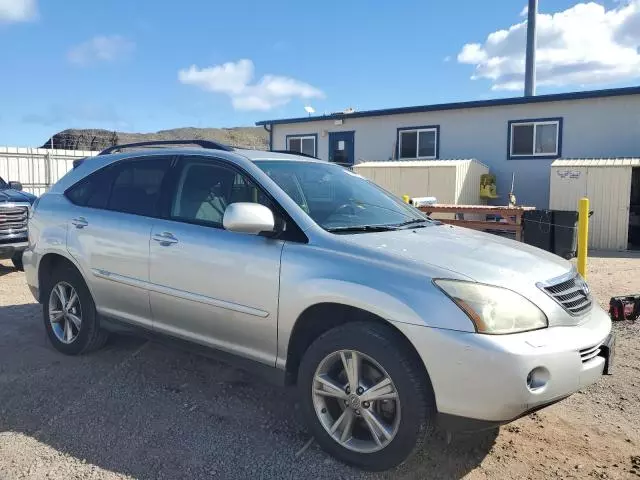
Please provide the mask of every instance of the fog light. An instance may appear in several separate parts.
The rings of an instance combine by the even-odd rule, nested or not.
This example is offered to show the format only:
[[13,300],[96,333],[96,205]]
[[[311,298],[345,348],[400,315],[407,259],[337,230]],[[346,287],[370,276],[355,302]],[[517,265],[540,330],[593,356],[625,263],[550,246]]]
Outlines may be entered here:
[[527,379],[527,385],[530,391],[535,392],[542,390],[547,384],[550,376],[549,372],[546,368],[542,367],[536,367],[528,374]]

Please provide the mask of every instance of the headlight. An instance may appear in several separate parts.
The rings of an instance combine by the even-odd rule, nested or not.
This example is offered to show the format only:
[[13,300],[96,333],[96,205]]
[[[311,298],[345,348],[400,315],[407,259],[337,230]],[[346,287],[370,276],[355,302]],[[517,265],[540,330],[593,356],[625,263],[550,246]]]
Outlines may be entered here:
[[504,288],[464,281],[439,279],[433,282],[439,287],[467,314],[474,324],[478,333],[491,334],[508,334],[544,328],[548,326],[548,321],[544,313],[534,304],[522,296],[510,290]]

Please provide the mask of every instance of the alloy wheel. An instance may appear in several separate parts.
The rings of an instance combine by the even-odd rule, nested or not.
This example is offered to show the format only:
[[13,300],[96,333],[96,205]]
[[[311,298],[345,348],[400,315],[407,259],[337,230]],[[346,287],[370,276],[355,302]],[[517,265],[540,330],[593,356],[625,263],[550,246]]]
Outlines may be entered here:
[[325,429],[337,443],[350,450],[361,453],[369,453],[382,450],[393,440],[399,428],[401,411],[399,396],[393,381],[381,365],[372,358],[356,350],[341,350],[328,355],[320,362],[313,379],[312,394],[315,413]]
[[76,291],[71,285],[66,282],[59,282],[53,288],[50,294],[49,301],[49,321],[52,329],[57,339],[61,342],[67,344],[71,344],[78,337],[82,323],[82,313],[80,300]]

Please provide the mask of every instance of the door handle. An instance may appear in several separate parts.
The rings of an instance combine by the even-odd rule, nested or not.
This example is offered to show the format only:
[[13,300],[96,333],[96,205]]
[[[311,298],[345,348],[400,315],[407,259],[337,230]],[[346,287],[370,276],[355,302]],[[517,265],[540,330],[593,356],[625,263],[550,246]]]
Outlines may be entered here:
[[178,239],[170,232],[163,232],[160,234],[154,234],[152,237],[153,240],[159,243],[163,246],[168,246],[173,244],[178,243]]
[[88,226],[88,224],[87,220],[83,217],[72,218],[71,222],[77,229],[81,229],[87,226]]

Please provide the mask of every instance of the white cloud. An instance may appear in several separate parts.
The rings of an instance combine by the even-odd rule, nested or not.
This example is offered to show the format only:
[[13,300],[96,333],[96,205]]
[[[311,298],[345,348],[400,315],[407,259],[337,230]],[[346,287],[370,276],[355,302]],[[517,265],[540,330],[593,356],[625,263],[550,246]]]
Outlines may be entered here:
[[0,23],[8,23],[29,21],[35,19],[37,16],[37,5],[36,0],[0,0]]
[[524,17],[528,15],[528,5],[525,5],[521,11],[519,15],[522,17]]
[[135,50],[135,44],[130,40],[120,35],[108,35],[104,36],[97,36],[70,49],[67,56],[70,62],[77,65],[87,65],[102,62],[113,62],[129,55]]
[[289,77],[270,75],[265,75],[255,83],[251,84],[254,76],[254,65],[252,61],[247,59],[242,59],[237,62],[230,62],[211,67],[201,68],[193,65],[187,69],[183,69],[178,72],[178,78],[181,83],[197,86],[206,91],[225,94],[229,96],[235,109],[240,110],[261,110],[265,111],[288,103],[294,98],[300,98],[304,99],[325,97],[323,92],[308,84]]
[[[554,86],[600,84],[633,80],[640,77],[640,0],[628,0],[608,10],[603,6],[593,2],[578,4],[566,10],[553,14],[539,14],[537,20],[537,43],[536,60],[538,85]],[[457,57],[459,63],[475,65],[475,71],[471,79],[491,79],[493,90],[518,90],[523,87],[525,66],[526,22],[522,21],[508,28],[490,33],[483,44],[471,43],[464,45]]]

